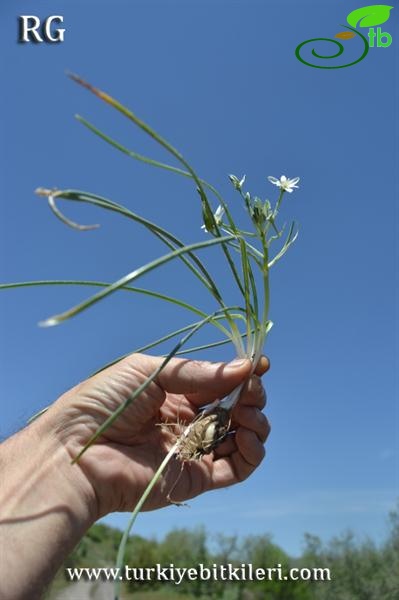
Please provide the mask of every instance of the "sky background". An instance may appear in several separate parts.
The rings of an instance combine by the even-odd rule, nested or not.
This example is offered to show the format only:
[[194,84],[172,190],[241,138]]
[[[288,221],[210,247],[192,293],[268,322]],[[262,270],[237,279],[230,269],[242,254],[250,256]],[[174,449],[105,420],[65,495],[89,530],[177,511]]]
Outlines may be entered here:
[[[69,80],[64,73],[69,68],[124,102],[183,152],[200,174],[222,191],[240,221],[245,216],[226,174],[247,175],[247,189],[263,198],[275,198],[275,189],[267,181],[267,175],[301,176],[300,189],[286,197],[282,220],[297,219],[301,228],[297,243],[273,272],[271,316],[275,325],[265,348],[273,368],[265,377],[272,432],[267,445],[267,458],[253,476],[243,484],[194,499],[188,508],[171,508],[141,515],[135,530],[137,534],[161,536],[172,528],[204,524],[209,531],[244,534],[270,532],[275,542],[294,555],[300,553],[305,530],[326,540],[350,528],[359,536],[381,541],[387,532],[387,516],[398,498],[398,384],[395,372],[398,362],[398,209],[397,82],[398,15],[395,7],[383,29],[393,36],[392,47],[371,49],[366,59],[351,68],[332,70],[313,69],[300,63],[293,54],[297,44],[312,37],[332,37],[343,29],[348,12],[363,5],[339,1],[142,1],[100,0],[35,2],[8,0],[0,5],[1,94],[0,99],[1,154],[0,161],[0,280],[4,282],[43,279],[87,279],[112,281],[166,251],[137,225],[91,207],[62,205],[69,217],[84,223],[102,223],[99,230],[82,233],[67,228],[50,213],[44,200],[32,194],[36,187],[78,188],[102,194],[161,224],[189,242],[202,241],[199,200],[191,183],[129,159],[95,137],[73,118],[77,112],[133,150],[167,162],[170,157],[121,116]],[[119,293],[57,328],[38,329],[37,321],[67,308],[90,295],[90,289],[44,288],[0,291],[0,332],[1,437],[13,434],[32,415],[104,363],[193,320],[188,313],[146,298]],[[181,297],[212,312],[214,305],[183,265],[171,264],[139,284]],[[63,14],[66,31],[64,44],[17,44],[17,15],[34,13],[40,16]],[[238,301],[219,250],[201,252],[233,304]],[[233,358],[233,349],[226,347],[198,355],[215,361]],[[345,41],[348,58],[360,55],[358,39]],[[123,528],[128,515],[107,516],[106,523]],[[198,343],[217,339],[211,328],[198,337]]]

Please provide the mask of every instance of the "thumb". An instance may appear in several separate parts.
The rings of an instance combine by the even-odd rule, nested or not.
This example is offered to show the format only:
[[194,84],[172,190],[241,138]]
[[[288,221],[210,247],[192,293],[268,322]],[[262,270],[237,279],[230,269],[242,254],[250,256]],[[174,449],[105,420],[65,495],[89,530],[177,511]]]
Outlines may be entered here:
[[[211,393],[216,397],[225,395],[249,376],[251,369],[251,363],[249,359],[236,359],[228,363],[214,363],[206,361],[189,360],[181,359],[172,359],[164,368],[160,373],[157,378],[158,383],[165,391],[173,393],[195,394],[198,393],[204,394]],[[163,359],[156,357],[151,357],[153,361],[153,365],[154,369],[158,367]]]

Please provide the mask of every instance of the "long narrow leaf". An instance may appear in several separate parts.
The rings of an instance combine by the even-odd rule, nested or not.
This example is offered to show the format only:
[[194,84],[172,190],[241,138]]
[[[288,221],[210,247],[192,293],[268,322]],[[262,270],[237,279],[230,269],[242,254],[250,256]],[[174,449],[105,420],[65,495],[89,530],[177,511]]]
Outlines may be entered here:
[[[20,288],[21,287],[34,287],[39,286],[78,285],[98,287],[104,288],[109,287],[112,283],[105,282],[82,280],[37,280],[39,281],[18,282],[14,283],[0,284],[0,290]],[[121,290],[145,295],[168,302],[186,309],[198,315],[199,316],[206,317],[207,313],[196,307],[190,304],[173,297],[167,295],[142,288],[139,288],[126,285],[120,288]],[[210,322],[231,339],[230,333],[228,330],[215,320]]]
[[[230,339],[223,339],[225,340],[221,340],[214,342],[198,346],[188,348],[188,349],[180,351],[176,353],[176,356],[181,356],[204,350],[221,346],[230,343]],[[241,338],[245,338],[247,334],[246,332],[245,332],[241,334]],[[250,332],[253,333],[253,331]]]
[[103,290],[94,295],[85,301],[62,313],[53,316],[40,323],[41,326],[51,326],[56,325],[76,315],[117,290],[125,286],[132,281],[168,262],[186,252],[192,251],[222,243],[232,238],[232,236],[214,239],[189,245],[162,256],[139,268],[124,276]]
[[57,208],[54,197],[53,195],[48,195],[48,202],[49,206],[53,213],[59,220],[68,226],[72,228],[80,231],[84,231],[96,229],[100,227],[99,224],[85,225],[79,224],[69,219]]
[[[163,228],[156,224],[135,213],[123,206],[103,197],[91,193],[68,189],[69,190],[57,191],[49,190],[42,188],[38,188],[35,192],[39,195],[47,197],[60,198],[68,200],[92,204],[100,207],[123,215],[141,224],[157,237],[172,250],[176,246],[184,248],[185,244],[175,236]],[[198,257],[192,253],[188,253],[188,255],[198,268],[191,264],[187,257],[181,255],[181,259],[200,280],[211,292],[220,304],[223,305],[220,293],[213,279]],[[68,224],[72,223],[67,218],[62,215],[64,223]]]
[[[140,154],[129,149],[100,130],[80,115],[75,115],[75,118],[93,133],[115,148],[131,158],[161,169],[169,171],[187,178],[193,178],[192,173],[183,169],[161,162]],[[227,216],[231,222],[233,221],[227,206],[222,197],[215,187],[205,180],[201,178],[199,180],[203,187],[209,189],[215,196],[224,209]],[[227,233],[237,234],[237,229],[234,225]],[[256,233],[240,231],[243,234],[255,237]]]
[[[114,365],[128,356],[132,354],[143,353],[165,342],[174,337],[192,329],[196,324],[195,322],[184,327],[171,332],[143,346],[137,348],[114,359],[95,371],[91,376],[93,376]],[[232,342],[231,336],[228,331],[228,339],[203,346],[197,348],[198,350],[225,344]],[[225,314],[216,317],[212,320],[213,324],[217,320],[223,319],[227,318]],[[242,318],[242,315],[232,314],[231,318]],[[234,310],[243,310],[239,307],[233,307]],[[188,351],[177,352],[176,355],[182,354]],[[197,349],[193,348],[191,352]]]
[[[75,115],[75,118],[93,133],[118,150],[131,158],[158,168],[164,169],[187,178],[192,178],[192,174],[185,170],[150,158],[135,152],[127,148],[119,142],[104,133],[80,115]],[[209,187],[208,183],[202,179],[200,179],[201,183],[204,187]]]
[[295,227],[295,222],[293,222],[291,226],[286,240],[282,248],[278,253],[268,264],[268,268],[270,269],[276,262],[282,258],[289,248],[296,240],[298,236],[298,230],[293,236],[293,232]]
[[[91,92],[96,96],[114,108],[126,117],[156,141],[171,154],[188,170],[196,184],[202,200],[205,205],[206,212],[212,222],[212,229],[218,237],[222,236],[213,214],[201,180],[192,167],[179,151],[175,148],[164,138],[160,135],[130,110],[108,94],[95,87],[76,74],[68,73],[71,79]],[[244,296],[244,290],[233,261],[226,245],[222,244],[222,248],[234,277],[241,292]],[[232,226],[235,227],[234,221],[231,218],[226,204],[222,199],[222,204],[226,211]]]
[[136,115],[129,109],[123,105],[117,100],[106,93],[91,85],[78,75],[69,72],[69,77],[74,81],[88,90],[121,113],[151,137],[171,154],[189,171],[198,187],[205,197],[206,197],[201,181],[193,169],[180,152],[169,143],[166,139],[161,136],[146,123]]
[[[136,214],[124,207],[102,197],[89,193],[76,190],[71,190],[57,191],[38,188],[37,193],[44,196],[51,196],[84,202],[88,202],[106,209],[118,212],[141,223],[164,242],[169,248],[174,249],[172,242],[179,247],[184,247],[184,244],[166,230]],[[196,263],[204,275],[206,280],[198,271],[184,256],[180,256],[181,260],[187,265],[209,290],[218,302],[222,308],[225,306],[220,293],[213,279],[198,257],[193,253],[189,252],[188,254],[192,260]],[[239,356],[243,356],[244,352],[237,327],[227,314],[227,318],[232,332],[232,339]],[[225,254],[226,254],[225,244],[222,242],[222,247]],[[221,237],[219,231],[217,236]],[[65,219],[66,223],[69,220]]]
[[[175,331],[149,344],[145,347],[138,348],[120,356],[113,360],[105,364],[94,372],[88,376],[92,377],[117,363],[132,354],[142,352],[151,348],[181,333],[193,328],[195,323]],[[229,338],[198,346],[189,348],[183,351],[176,352],[174,356],[180,356],[228,344],[232,341],[228,330],[225,330]],[[1,284],[0,289],[4,289],[16,287],[20,287],[39,284],[41,282],[28,282],[21,284]],[[27,421],[28,425],[47,411],[51,405],[48,405],[30,417]],[[220,325],[216,322],[225,318],[225,315],[221,314],[208,321],[211,325]],[[72,283],[68,282],[49,281],[44,284]],[[232,314],[231,318],[243,318],[241,314]],[[231,310],[237,309],[244,310],[239,307],[232,307]],[[132,288],[122,288],[130,292]],[[247,335],[243,332],[242,336],[243,338]],[[206,313],[201,313],[206,317]],[[109,284],[100,284],[104,286]],[[146,292],[146,290],[139,290]],[[90,282],[92,285],[94,282]]]

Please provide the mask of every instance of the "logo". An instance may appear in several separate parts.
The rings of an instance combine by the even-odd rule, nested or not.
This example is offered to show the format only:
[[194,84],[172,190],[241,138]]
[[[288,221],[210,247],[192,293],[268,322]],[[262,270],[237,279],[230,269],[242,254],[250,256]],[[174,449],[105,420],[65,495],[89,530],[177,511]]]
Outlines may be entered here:
[[[371,5],[354,10],[347,17],[347,23],[350,25],[342,25],[346,30],[336,34],[334,39],[321,37],[307,40],[298,45],[295,51],[296,58],[304,64],[311,67],[321,69],[334,69],[350,67],[362,61],[367,55],[370,48],[388,48],[392,43],[392,37],[390,33],[382,30],[381,25],[388,21],[393,6],[383,5]],[[340,40],[350,43],[355,38],[360,41],[360,57],[354,57],[351,61],[345,64],[315,64],[309,60],[313,61],[313,57],[322,61],[336,59],[342,55],[348,47],[344,47]],[[305,58],[306,50],[310,50],[310,45],[317,42],[323,42],[335,45],[336,52],[328,55],[320,54],[312,47],[309,59]],[[363,33],[358,29],[363,28]],[[357,51],[359,44],[356,44]]]

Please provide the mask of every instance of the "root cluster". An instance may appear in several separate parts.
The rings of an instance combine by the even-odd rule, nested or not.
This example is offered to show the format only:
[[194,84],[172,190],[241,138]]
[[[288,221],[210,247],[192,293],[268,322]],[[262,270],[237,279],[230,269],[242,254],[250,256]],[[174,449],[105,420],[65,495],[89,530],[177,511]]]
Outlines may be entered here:
[[225,439],[230,427],[230,416],[229,411],[217,407],[210,413],[201,413],[191,424],[185,432],[181,435],[178,446],[178,457],[182,462],[194,460],[200,460],[204,455],[209,454]]

